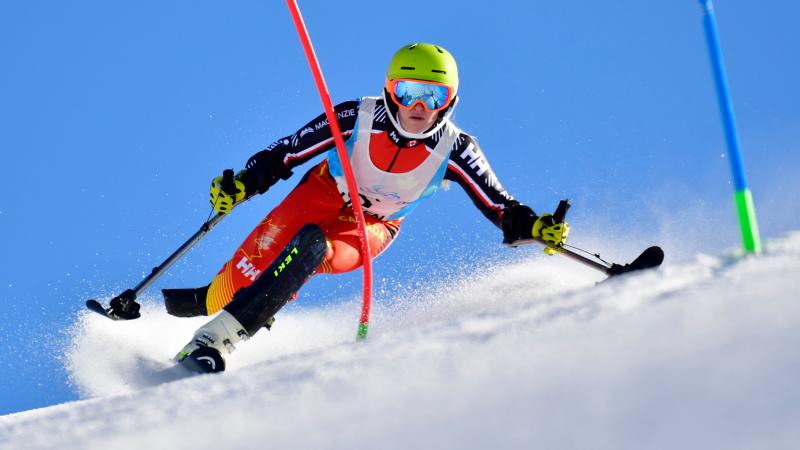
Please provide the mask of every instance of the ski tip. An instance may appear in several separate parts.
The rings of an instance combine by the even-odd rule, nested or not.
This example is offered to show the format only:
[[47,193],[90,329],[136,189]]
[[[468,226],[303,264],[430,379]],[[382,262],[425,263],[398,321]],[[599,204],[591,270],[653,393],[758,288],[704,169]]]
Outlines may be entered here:
[[651,246],[645,250],[632,262],[624,265],[614,264],[608,269],[607,274],[612,277],[638,271],[656,268],[662,264],[664,259],[664,253],[660,246]]
[[102,315],[108,317],[108,313],[105,307],[101,303],[94,299],[86,300],[86,307],[90,310],[97,313]]
[[662,248],[658,246],[651,246],[644,251],[643,255],[647,254],[647,257],[654,266],[658,266],[662,264],[665,256],[664,252]]

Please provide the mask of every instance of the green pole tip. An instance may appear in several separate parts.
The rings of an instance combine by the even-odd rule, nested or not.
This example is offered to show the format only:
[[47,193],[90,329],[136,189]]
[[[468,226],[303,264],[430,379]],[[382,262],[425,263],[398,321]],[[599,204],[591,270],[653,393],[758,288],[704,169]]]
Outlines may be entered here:
[[357,341],[362,341],[366,339],[367,338],[368,330],[368,323],[360,323],[358,328],[357,337]]
[[747,253],[752,253],[756,254],[760,253],[762,249],[752,195],[750,189],[744,189],[735,193],[735,199],[743,241],[744,248]]

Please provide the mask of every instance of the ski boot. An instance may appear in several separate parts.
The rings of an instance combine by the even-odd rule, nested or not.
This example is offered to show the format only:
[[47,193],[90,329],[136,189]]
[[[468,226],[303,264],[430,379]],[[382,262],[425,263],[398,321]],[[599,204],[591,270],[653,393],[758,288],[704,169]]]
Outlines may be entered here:
[[199,287],[201,288],[175,289],[162,289],[162,293],[168,314],[178,317],[192,317],[208,315],[206,305],[206,299],[209,286]]
[[203,373],[210,373],[221,372],[225,370],[225,361],[222,355],[232,353],[235,348],[235,344],[248,339],[250,336],[241,324],[227,310],[222,310],[216,317],[197,330],[192,340],[174,357],[175,361],[180,363],[192,371]]

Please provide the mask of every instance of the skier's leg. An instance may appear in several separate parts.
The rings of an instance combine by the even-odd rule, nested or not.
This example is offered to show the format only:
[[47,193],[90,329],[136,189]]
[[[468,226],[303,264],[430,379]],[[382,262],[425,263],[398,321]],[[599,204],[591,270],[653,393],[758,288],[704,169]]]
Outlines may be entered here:
[[212,314],[221,309],[232,300],[233,296],[240,290],[250,285],[273,261],[302,226],[309,223],[317,224],[339,211],[343,203],[341,196],[327,178],[327,169],[323,172],[318,166],[311,169],[292,192],[267,216],[242,244],[229,262],[225,265],[212,282],[206,299],[207,313]]
[[[361,249],[357,225],[351,211],[347,214],[342,213],[320,225],[326,235],[328,247],[325,258],[316,273],[342,273],[354,270],[362,266]],[[373,259],[387,249],[399,232],[401,220],[383,222],[366,215],[367,223],[367,231],[371,254]]]
[[302,228],[265,272],[250,286],[236,294],[234,298],[224,309],[238,320],[250,336],[254,335],[258,330],[268,324],[269,320],[286,304],[317,269],[325,256],[327,250],[326,237],[317,225],[309,224]]
[[183,317],[214,314],[231,301],[235,293],[251,284],[258,276],[275,258],[302,226],[308,223],[319,223],[337,213],[343,205],[343,201],[327,171],[327,164],[323,162],[307,172],[292,192],[276,207],[267,216],[250,234],[239,247],[231,258],[222,268],[208,287],[193,289],[166,289],[162,291],[167,309],[171,314]]
[[[313,273],[339,273],[357,269],[361,264],[360,247],[356,223],[351,210],[342,210],[342,200],[324,169],[316,172],[320,165],[309,173],[291,195],[275,209],[249,237],[212,283],[210,291],[219,280],[222,286],[233,279],[220,276],[232,273],[228,269],[233,265],[241,252],[250,255],[245,262],[253,265],[254,255],[258,254],[258,260],[265,260],[272,252],[263,245],[254,249],[246,247],[266,235],[258,232],[266,222],[277,229],[275,235],[270,237],[270,246],[275,245],[290,227],[294,218],[309,220],[316,219],[326,231],[315,225],[304,226],[267,268],[256,267],[255,280],[242,284],[231,301],[225,301],[216,309],[225,308],[218,316],[198,330],[194,338],[175,358],[180,361],[186,361],[197,370],[208,371],[224,370],[224,361],[220,353],[232,351],[236,343],[253,335],[262,327],[270,323],[274,315],[297,291]],[[373,255],[376,256],[386,249],[399,230],[399,221],[384,222],[368,218],[368,234]],[[213,313],[210,294],[207,301],[208,313]],[[305,208],[311,204],[315,204],[315,210]],[[325,234],[331,234],[327,240]]]
[[[246,331],[248,336],[252,336],[262,327],[290,300],[311,275],[318,273],[341,273],[354,270],[362,265],[362,261],[357,227],[351,211],[338,213],[321,224],[322,228],[311,224],[304,226],[269,267],[249,286],[237,292],[232,301],[224,307],[224,311],[235,317]],[[376,257],[388,247],[399,232],[400,221],[383,222],[367,216],[368,224],[367,228],[372,257]]]
[[174,358],[181,363],[189,357],[189,362],[196,370],[209,371],[224,371],[224,360],[221,355],[233,351],[237,343],[252,336],[262,327],[268,324],[276,312],[286,304],[296,292],[316,270],[326,253],[327,247],[325,237],[321,229],[317,225],[309,224],[301,228],[279,255],[277,259],[251,284],[237,293],[233,300],[213,319],[197,330],[192,340]]

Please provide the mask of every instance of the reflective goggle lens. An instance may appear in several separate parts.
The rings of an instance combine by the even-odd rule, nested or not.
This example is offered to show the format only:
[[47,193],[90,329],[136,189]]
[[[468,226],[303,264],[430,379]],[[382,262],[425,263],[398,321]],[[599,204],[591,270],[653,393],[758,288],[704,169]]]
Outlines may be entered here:
[[398,104],[410,109],[415,103],[420,102],[430,111],[437,111],[447,106],[450,95],[450,88],[443,85],[414,80],[395,80],[393,83],[393,88],[392,92],[395,100]]

